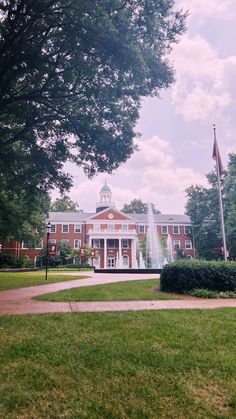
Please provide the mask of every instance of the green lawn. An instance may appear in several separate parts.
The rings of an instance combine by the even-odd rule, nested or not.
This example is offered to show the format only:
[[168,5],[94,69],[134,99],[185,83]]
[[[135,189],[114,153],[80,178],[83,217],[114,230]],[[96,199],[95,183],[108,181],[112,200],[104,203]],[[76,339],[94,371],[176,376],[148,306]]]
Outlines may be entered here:
[[104,284],[87,287],[80,287],[42,295],[34,298],[38,300],[55,301],[103,301],[126,300],[159,300],[176,299],[177,297],[173,295],[157,291],[157,287],[160,283],[160,279],[152,279],[150,280],[143,280],[131,281],[108,284]]
[[4,290],[17,288],[26,287],[34,285],[38,285],[57,282],[67,281],[75,279],[79,279],[88,278],[89,274],[87,276],[83,275],[66,275],[66,273],[63,275],[59,275],[53,274],[49,272],[47,281],[45,281],[45,271],[39,271],[37,272],[0,272],[0,291]]
[[116,419],[177,418],[236,418],[236,358],[235,353],[236,331],[236,309],[218,309],[216,310],[171,310],[138,312],[49,314],[20,316],[1,316],[1,370],[0,417],[6,419],[50,419],[61,418],[78,419],[82,418],[97,419],[112,418]]

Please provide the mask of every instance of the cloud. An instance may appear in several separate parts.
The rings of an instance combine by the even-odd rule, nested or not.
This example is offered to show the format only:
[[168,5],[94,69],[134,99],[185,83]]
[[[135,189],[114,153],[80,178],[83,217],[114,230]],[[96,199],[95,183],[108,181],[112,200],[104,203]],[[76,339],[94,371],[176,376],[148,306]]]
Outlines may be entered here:
[[144,201],[149,201],[154,202],[157,208],[164,212],[183,212],[185,201],[185,189],[193,184],[202,184],[206,185],[206,179],[200,174],[196,172],[190,167],[179,167],[175,161],[172,148],[168,141],[161,139],[157,135],[147,140],[139,140],[138,143],[139,152],[134,154],[124,168],[119,170],[119,179],[126,185],[134,179],[136,186],[135,190],[130,190],[126,187],[124,195],[120,194],[119,188],[112,188],[116,202],[122,207],[124,203],[128,203],[135,198],[140,198]]
[[178,5],[185,10],[189,10],[189,18],[197,20],[198,23],[203,23],[206,19],[214,17],[216,19],[232,19],[235,15],[235,0],[179,0]]
[[225,111],[235,101],[236,95],[236,89],[231,87],[235,85],[233,81],[236,69],[236,56],[232,56],[224,58],[219,58],[216,51],[204,38],[199,35],[192,37],[186,35],[175,49],[174,53],[174,57],[176,72],[176,82],[172,89],[172,103],[175,109],[175,112],[181,114],[186,121],[198,121],[215,120],[216,116]]
[[[139,151],[134,154],[125,165],[120,167],[116,174],[110,176],[102,174],[98,175],[94,180],[88,180],[84,175],[81,169],[76,168],[75,184],[70,193],[70,198],[78,203],[81,209],[85,211],[95,211],[96,204],[99,200],[99,192],[104,183],[105,178],[112,191],[112,199],[115,203],[117,207],[121,209],[125,203],[129,203],[134,199],[141,199],[145,202],[149,201],[154,203],[156,207],[164,213],[183,213],[186,199],[184,190],[192,184],[206,184],[206,179],[190,167],[179,167],[174,158],[174,152],[168,141],[155,136],[146,140],[137,140]],[[55,193],[53,197],[55,199]]]

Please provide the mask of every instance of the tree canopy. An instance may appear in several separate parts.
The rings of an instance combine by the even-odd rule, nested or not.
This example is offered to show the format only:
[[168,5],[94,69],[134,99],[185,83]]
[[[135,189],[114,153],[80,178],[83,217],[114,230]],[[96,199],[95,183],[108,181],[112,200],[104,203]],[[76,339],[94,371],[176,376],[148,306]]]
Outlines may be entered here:
[[60,198],[58,198],[53,202],[52,202],[50,207],[50,211],[58,212],[62,211],[63,212],[75,212],[79,210],[79,205],[75,202],[71,200],[68,196],[65,195]]
[[[209,183],[209,189],[199,185],[192,186],[186,190],[187,196],[187,200],[186,211],[193,223],[193,234],[197,250],[199,256],[209,259],[213,259],[222,256],[222,239],[219,209],[219,205],[217,187],[217,175],[213,172],[206,175]],[[230,154],[228,166],[221,180],[226,236],[227,246],[230,258],[236,258],[236,154]]]
[[[122,211],[126,213],[139,214],[147,214],[148,212],[148,203],[144,203],[141,199],[135,199],[131,201],[130,204],[125,204],[122,210]],[[154,213],[156,214],[160,213],[160,211],[156,209],[154,204],[152,203],[151,202],[151,206]]]
[[112,172],[133,153],[134,126],[137,119],[141,96],[158,95],[160,89],[168,87],[173,80],[173,71],[167,57],[172,46],[183,32],[185,16],[182,12],[175,11],[173,0],[70,0],[2,0],[0,7],[0,137],[1,145],[0,149],[1,195],[6,196],[9,190],[14,188],[15,196],[40,194],[42,190],[48,190],[57,186],[61,192],[65,192],[72,184],[72,180],[63,168],[66,161],[70,160],[78,164],[90,177],[99,171]]

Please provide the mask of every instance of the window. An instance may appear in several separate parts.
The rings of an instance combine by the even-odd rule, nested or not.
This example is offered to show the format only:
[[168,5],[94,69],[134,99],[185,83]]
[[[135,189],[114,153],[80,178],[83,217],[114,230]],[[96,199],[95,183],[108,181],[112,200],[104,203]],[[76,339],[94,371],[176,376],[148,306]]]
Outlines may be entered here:
[[164,225],[163,227],[162,225],[162,234],[168,234],[168,226]]
[[62,233],[68,233],[69,231],[69,225],[67,224],[62,224]]
[[129,263],[129,257],[126,255],[124,255],[123,258],[123,265],[124,267],[128,267]]
[[174,248],[180,248],[180,240],[174,240],[173,243]]
[[81,246],[81,240],[75,239],[74,242],[74,248],[80,248]]
[[122,248],[128,248],[129,247],[129,243],[128,239],[122,239]]
[[49,239],[49,244],[56,244],[56,240],[54,239]]
[[115,240],[111,239],[108,239],[107,242],[107,247],[110,248],[115,248]]
[[41,240],[38,240],[38,243],[37,243],[35,248],[38,249],[42,249],[43,247],[43,240],[39,239]]
[[191,226],[185,226],[184,229],[185,234],[187,235],[191,235],[192,234],[192,230]]
[[61,239],[60,242],[67,243],[69,243],[69,239]]
[[143,225],[139,225],[139,233],[141,234],[145,234],[145,226]]
[[185,249],[192,249],[192,241],[190,240],[185,240]]
[[179,226],[175,225],[173,227],[173,234],[179,234]]
[[123,226],[121,227],[123,231],[127,231],[128,230],[128,226],[126,223],[125,225],[121,225]]
[[98,239],[93,239],[93,248],[95,249],[100,248],[100,240]]
[[56,224],[51,224],[51,228],[50,232],[52,233],[56,233]]
[[42,249],[43,247],[43,241],[40,239],[39,239],[35,241],[30,242],[32,241],[22,241],[22,248],[24,249],[33,248],[38,249]]
[[115,228],[114,224],[108,224],[108,230],[110,231],[114,231],[114,226]]
[[74,227],[74,232],[76,233],[80,233],[81,231],[81,224],[75,224]]

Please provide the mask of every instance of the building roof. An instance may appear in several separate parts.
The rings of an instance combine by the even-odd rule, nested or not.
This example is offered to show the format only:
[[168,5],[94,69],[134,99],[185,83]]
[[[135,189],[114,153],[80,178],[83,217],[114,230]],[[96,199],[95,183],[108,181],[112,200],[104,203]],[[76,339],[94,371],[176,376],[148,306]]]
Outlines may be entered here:
[[49,212],[49,216],[48,219],[49,219],[51,223],[62,223],[60,222],[66,223],[70,223],[82,222],[87,221],[85,220],[93,214],[94,213],[88,213],[80,211],[76,211],[78,212]]
[[[52,223],[75,223],[84,222],[95,214],[96,217],[97,213],[90,213],[79,211],[75,212],[50,212],[48,219]],[[162,224],[191,224],[191,220],[187,215],[177,214],[154,214],[154,219],[155,223]],[[148,214],[125,214],[130,218],[139,223],[144,223],[144,224],[148,223]]]
[[[191,224],[191,219],[187,215],[179,214],[153,214],[155,223],[166,224],[184,224],[188,223]],[[138,222],[148,223],[148,214],[129,214]]]

